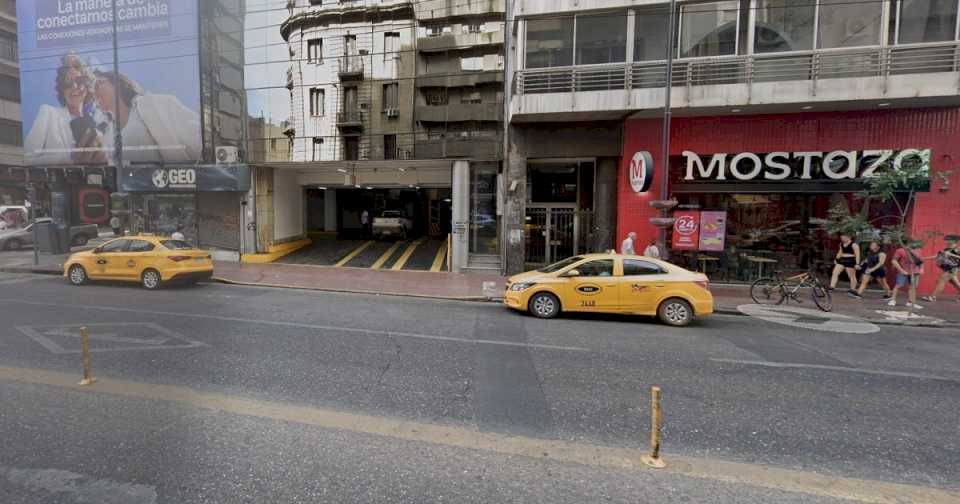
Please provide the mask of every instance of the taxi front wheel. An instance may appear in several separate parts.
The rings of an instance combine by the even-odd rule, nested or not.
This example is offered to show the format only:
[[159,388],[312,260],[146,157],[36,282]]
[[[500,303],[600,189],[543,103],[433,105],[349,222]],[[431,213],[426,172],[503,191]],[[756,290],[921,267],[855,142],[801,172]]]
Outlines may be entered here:
[[560,312],[560,303],[557,297],[549,293],[541,292],[532,296],[529,302],[529,312],[536,317],[547,319],[556,317]]
[[69,268],[68,273],[68,278],[71,284],[78,286],[83,285],[87,282],[88,278],[87,274],[85,270],[82,266],[78,265],[74,265]]
[[658,309],[658,317],[664,323],[671,326],[680,327],[689,325],[694,320],[694,313],[692,307],[687,301],[677,298],[672,298],[663,302]]

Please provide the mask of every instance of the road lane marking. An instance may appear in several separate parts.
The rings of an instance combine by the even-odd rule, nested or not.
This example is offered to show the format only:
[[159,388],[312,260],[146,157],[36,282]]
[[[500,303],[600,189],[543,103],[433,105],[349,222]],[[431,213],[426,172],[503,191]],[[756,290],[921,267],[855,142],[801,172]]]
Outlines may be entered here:
[[409,245],[396,262],[391,268],[392,271],[398,271],[402,270],[414,252],[427,238],[420,238]]
[[[258,400],[199,390],[187,387],[145,383],[99,376],[94,387],[79,387],[76,375],[45,370],[0,366],[0,381],[15,382],[64,388],[81,393],[110,395],[144,400],[159,401],[203,409],[258,418],[290,422],[322,428],[456,448],[468,449],[596,467],[635,470],[651,470],[639,460],[645,452],[628,448],[619,448],[576,442],[543,439],[479,431],[474,428],[432,424],[396,418],[350,413],[329,409]],[[655,472],[762,488],[877,504],[899,504],[905,502],[920,502],[932,504],[960,503],[960,494],[944,490],[913,485],[839,477],[761,465],[668,454],[668,467]]]
[[804,368],[879,375],[914,378],[929,380],[960,382],[960,378],[954,378],[918,373],[879,370],[873,369],[850,367],[810,364],[745,360],[718,358],[710,358],[709,360],[715,362],[749,365],[776,368]]
[[447,242],[445,241],[438,250],[431,267],[430,271],[435,272],[440,272],[447,254]]
[[[190,349],[209,346],[204,343],[190,340],[176,332],[149,322],[114,322],[110,323],[101,323],[18,326],[14,328],[54,354],[63,354],[80,353],[79,342],[75,348],[67,348],[50,337],[57,337],[61,342],[65,339],[72,340],[79,339],[79,327],[87,327],[92,329],[89,340],[120,344],[106,347],[94,345],[89,352],[115,352],[126,351]],[[160,337],[148,338],[138,338],[122,337],[117,335],[117,329],[121,331],[133,331],[139,334],[147,332],[161,335]],[[110,328],[114,332],[106,332]]]
[[145,310],[126,308],[30,301],[10,299],[0,299],[0,302],[16,303],[34,306],[44,306],[68,309],[96,310],[117,312],[200,319],[252,324],[309,329],[325,331],[336,331],[391,338],[396,337],[454,342],[458,343],[499,345],[576,352],[590,352],[589,348],[529,343],[525,343],[480,339],[459,338],[446,336],[367,329],[291,322],[275,321],[190,313],[153,310]]
[[341,267],[345,265],[356,257],[376,242],[371,240],[364,243],[350,253],[334,265],[336,267]]
[[400,246],[407,242],[396,242],[386,251],[381,255],[378,259],[369,269],[378,270],[382,268],[382,267],[396,251]]

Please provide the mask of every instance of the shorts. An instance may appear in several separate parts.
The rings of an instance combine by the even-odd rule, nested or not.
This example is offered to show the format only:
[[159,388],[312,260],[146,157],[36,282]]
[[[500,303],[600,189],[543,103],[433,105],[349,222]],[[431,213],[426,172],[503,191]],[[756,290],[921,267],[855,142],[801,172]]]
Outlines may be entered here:
[[837,264],[841,265],[846,268],[853,268],[856,266],[856,262],[855,258],[844,257],[837,260]]
[[886,277],[886,273],[885,268],[882,267],[870,273],[866,274],[872,278],[878,279],[882,279]]
[[920,274],[903,275],[903,273],[898,273],[897,276],[896,283],[897,287],[904,287],[909,285],[915,287],[919,286]]

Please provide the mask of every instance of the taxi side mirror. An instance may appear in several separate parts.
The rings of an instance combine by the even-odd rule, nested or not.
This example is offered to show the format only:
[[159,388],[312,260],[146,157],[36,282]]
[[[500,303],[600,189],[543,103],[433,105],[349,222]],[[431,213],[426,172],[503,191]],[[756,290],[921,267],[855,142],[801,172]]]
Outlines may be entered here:
[[100,247],[98,247],[92,250],[93,255],[94,254],[98,254],[102,253],[102,248]]
[[574,269],[564,273],[562,276],[565,277],[570,278],[582,276],[578,270]]

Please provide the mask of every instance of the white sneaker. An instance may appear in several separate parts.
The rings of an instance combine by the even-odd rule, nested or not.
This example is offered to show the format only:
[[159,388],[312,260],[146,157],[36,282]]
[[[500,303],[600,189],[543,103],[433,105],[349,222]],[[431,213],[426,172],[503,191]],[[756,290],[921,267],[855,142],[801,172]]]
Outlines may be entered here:
[[896,306],[896,301],[892,300],[891,300],[886,303],[886,304],[891,307]]
[[920,305],[915,303],[909,303],[909,302],[905,305],[909,308],[919,309],[923,309],[924,308]]

